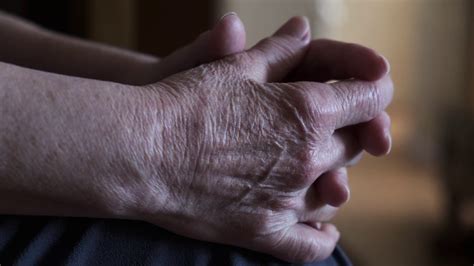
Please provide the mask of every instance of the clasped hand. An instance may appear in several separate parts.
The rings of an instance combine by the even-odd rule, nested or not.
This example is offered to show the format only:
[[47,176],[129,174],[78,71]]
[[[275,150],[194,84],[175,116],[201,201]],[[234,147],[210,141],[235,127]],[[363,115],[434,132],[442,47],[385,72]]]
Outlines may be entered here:
[[171,76],[157,83],[142,88],[146,106],[155,106],[155,111],[146,113],[147,121],[153,121],[153,126],[141,135],[144,139],[140,164],[144,173],[154,173],[143,176],[136,192],[141,200],[137,207],[144,219],[182,235],[202,240],[239,246],[266,253],[288,261],[305,262],[323,259],[331,253],[339,237],[337,229],[327,222],[335,215],[338,206],[349,198],[346,166],[353,164],[364,149],[375,155],[386,154],[390,148],[389,119],[384,110],[391,101],[393,88],[386,61],[370,49],[357,45],[325,40],[310,41],[308,24],[305,19],[296,17],[290,20],[273,35],[261,41],[252,48]]

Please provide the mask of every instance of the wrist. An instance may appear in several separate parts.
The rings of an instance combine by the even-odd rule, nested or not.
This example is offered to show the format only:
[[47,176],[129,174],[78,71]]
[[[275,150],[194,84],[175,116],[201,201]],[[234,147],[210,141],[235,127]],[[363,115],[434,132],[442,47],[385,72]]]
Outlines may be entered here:
[[[172,150],[166,143],[170,143],[170,128],[175,121],[172,114],[176,112],[176,107],[165,85],[158,83],[146,86],[134,87],[129,98],[134,100],[133,108],[128,111],[130,118],[127,125],[123,127],[122,142],[128,144],[121,146],[122,159],[120,171],[114,174],[117,182],[113,185],[124,193],[117,197],[125,199],[123,213],[116,214],[131,219],[146,220],[149,215],[164,217],[172,210],[173,202],[170,196],[170,174],[173,160]],[[110,201],[116,201],[112,197]]]

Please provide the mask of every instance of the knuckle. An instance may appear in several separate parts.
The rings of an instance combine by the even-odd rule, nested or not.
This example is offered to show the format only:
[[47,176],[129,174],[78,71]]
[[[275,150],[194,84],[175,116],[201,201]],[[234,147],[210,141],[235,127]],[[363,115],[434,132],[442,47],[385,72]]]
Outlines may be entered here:
[[[339,108],[338,109],[341,113],[339,119],[343,120],[352,118],[352,116],[357,116],[359,120],[364,121],[371,120],[385,108],[387,104],[387,98],[390,87],[379,84],[379,82],[355,81],[349,82],[339,82],[332,84],[333,93],[334,93],[335,102]],[[353,112],[355,111],[359,112],[356,114]]]
[[257,65],[263,61],[264,61],[265,57],[265,53],[263,49],[260,47],[256,46],[249,52],[243,53],[242,56],[242,63],[246,65]]
[[272,65],[278,63],[281,68],[287,68],[290,63],[288,60],[295,53],[294,46],[296,46],[290,42],[294,41],[289,38],[278,37],[272,36],[273,37],[268,37],[260,41],[252,50],[256,56],[260,64],[266,62],[268,68],[270,63]]
[[292,109],[290,110],[293,114],[294,118],[300,127],[302,132],[306,135],[311,131],[312,120],[311,115],[312,104],[311,101],[312,101],[307,92],[304,88],[299,89],[297,88],[292,88],[290,91],[292,100],[290,104]]
[[274,37],[268,37],[262,40],[259,46],[263,47],[263,49],[274,49],[278,50],[281,54],[281,56],[288,56],[292,54],[293,53],[293,49],[291,49],[292,46],[290,42],[290,39],[286,38],[281,38],[273,36]]
[[355,98],[356,100],[356,95],[354,92],[359,90],[353,88],[349,88],[347,84],[343,82],[337,82],[327,90],[332,92],[331,99],[333,106],[331,114],[333,118],[332,122],[334,126],[341,123],[341,120],[345,120],[347,115],[351,115],[349,112],[349,107],[353,105]]
[[292,188],[297,189],[302,189],[307,187],[311,185],[319,174],[318,167],[315,161],[314,157],[315,157],[313,149],[307,147],[303,147],[298,153],[295,158],[296,160],[295,165],[296,173],[291,183]]
[[234,55],[234,63],[237,67],[238,72],[242,75],[247,78],[256,76],[263,75],[269,67],[268,62],[265,55],[265,51],[258,47],[254,47],[250,52],[245,52]]
[[232,77],[232,79],[238,78],[243,71],[244,69],[245,55],[241,53],[237,54],[236,54],[225,57],[215,63],[220,71],[221,75],[219,76],[224,77]]
[[323,107],[327,104],[323,102],[328,98],[318,93],[314,93],[314,85],[305,82],[301,82],[297,85],[288,84],[285,90],[287,91],[289,100],[287,100],[288,112],[291,112],[294,120],[299,128],[299,132],[303,134],[304,140],[307,142],[313,142],[323,137],[329,127],[327,125],[331,119],[327,115],[327,110]]
[[320,133],[327,133],[327,130],[331,131],[334,126],[339,115],[340,104],[337,93],[330,85],[321,83],[316,90],[305,85],[305,92],[303,96],[305,99],[306,108],[312,125]]
[[345,102],[343,102],[343,106],[346,106],[346,109],[350,107],[350,108],[361,111],[360,115],[362,120],[368,121],[374,118],[382,109],[382,94],[380,88],[376,83],[372,82],[357,82],[351,90],[348,88],[345,90],[353,92],[346,96]]
[[227,56],[221,59],[220,61],[225,64],[228,65],[236,67],[240,67],[243,65],[247,64],[249,61],[249,57],[248,53],[238,53],[228,56]]
[[265,209],[263,210],[259,210],[258,217],[257,221],[250,226],[248,232],[253,238],[257,237],[258,238],[264,237],[273,234],[281,229],[284,224],[286,220],[283,214],[279,216],[276,211],[269,209]]
[[308,90],[309,90],[307,85],[303,83],[301,83],[299,87],[290,86],[290,88],[289,92],[290,92],[293,99],[295,105],[304,116],[307,117],[311,112],[312,106],[312,102],[313,100]]
[[371,82],[367,84],[367,92],[368,90],[367,96],[366,96],[369,101],[369,105],[367,109],[368,113],[368,117],[371,118],[378,114],[382,109],[382,94],[380,88],[377,84]]
[[312,152],[307,150],[304,153],[305,157],[302,162],[299,176],[300,182],[301,184],[306,186],[312,183],[315,171],[315,165],[312,158]]

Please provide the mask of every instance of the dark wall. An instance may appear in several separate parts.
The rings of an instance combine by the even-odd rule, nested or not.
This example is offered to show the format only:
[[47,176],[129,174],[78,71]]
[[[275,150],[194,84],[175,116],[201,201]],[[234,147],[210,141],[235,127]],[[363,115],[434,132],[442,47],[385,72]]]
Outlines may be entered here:
[[0,9],[13,14],[18,15],[25,15],[23,14],[26,9],[26,1],[24,0],[2,0],[0,3]]
[[[215,0],[186,1],[182,0],[136,0],[135,20],[136,41],[136,49],[140,51],[161,56],[167,55],[176,49],[190,42],[214,23],[212,19],[214,10],[213,8]],[[88,12],[88,2],[93,1],[102,1],[100,0],[0,0],[0,9],[18,15],[52,30],[81,37],[87,37],[90,20]],[[119,31],[121,29],[112,29]]]
[[137,42],[139,50],[150,53],[162,56],[168,54],[177,48],[182,46],[193,40],[202,32],[208,29],[214,23],[211,18],[213,17],[213,0],[186,1],[182,0],[169,1],[163,0],[159,1],[155,0],[142,0],[137,2],[137,26],[138,38]]
[[83,37],[86,36],[87,23],[86,12],[85,13],[87,1],[79,0],[8,0],[0,0],[0,9],[5,11],[25,18],[52,30]]

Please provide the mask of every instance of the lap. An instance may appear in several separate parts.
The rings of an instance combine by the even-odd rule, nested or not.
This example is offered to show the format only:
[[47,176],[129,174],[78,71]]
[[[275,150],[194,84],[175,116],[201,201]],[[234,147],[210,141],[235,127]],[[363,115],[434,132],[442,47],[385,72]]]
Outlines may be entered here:
[[[194,240],[182,237],[147,223],[135,221],[77,218],[35,217],[25,216],[0,216],[0,265],[121,265],[285,265],[286,263],[270,256],[239,248]],[[344,265],[351,265],[341,250],[337,248],[329,258],[322,262],[306,264],[315,266]]]

